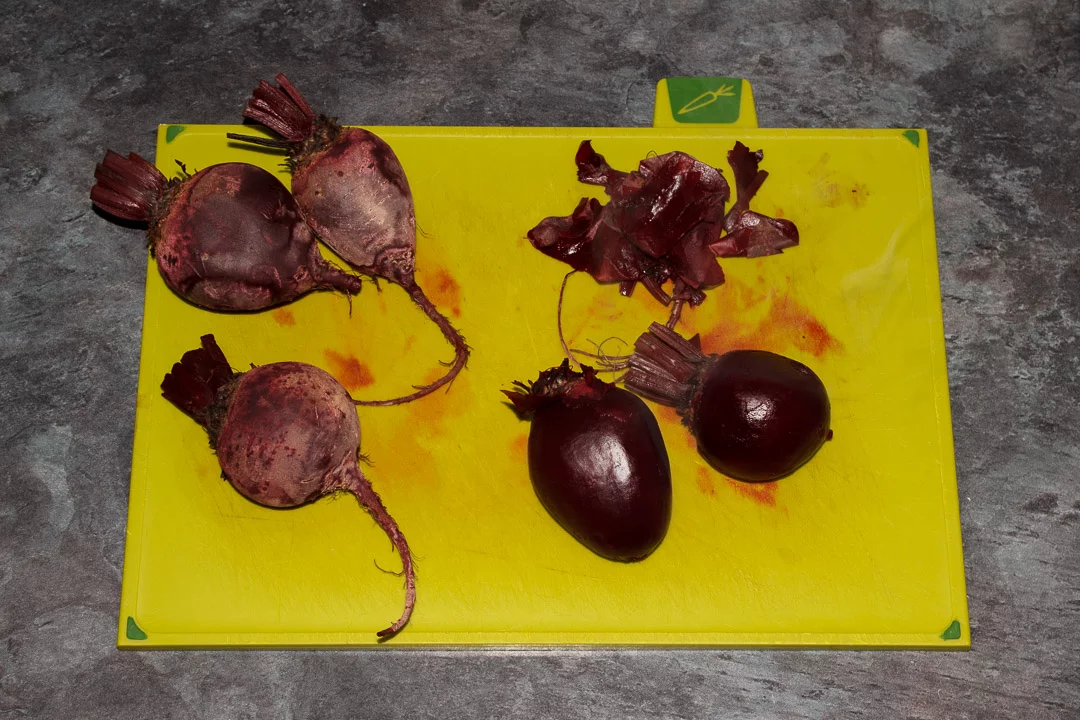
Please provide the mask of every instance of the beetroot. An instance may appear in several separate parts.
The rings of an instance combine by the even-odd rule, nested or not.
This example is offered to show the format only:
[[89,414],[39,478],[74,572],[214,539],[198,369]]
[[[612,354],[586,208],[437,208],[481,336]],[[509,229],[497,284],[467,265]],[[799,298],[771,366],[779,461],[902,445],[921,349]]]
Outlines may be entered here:
[[[738,193],[737,201],[724,213],[731,191],[721,171],[679,151],[643,159],[635,172],[615,171],[587,140],[582,142],[575,158],[580,182],[603,186],[611,201],[604,206],[596,199],[583,198],[569,217],[546,217],[527,234],[531,242],[540,251],[594,277],[598,282],[618,282],[621,294],[629,296],[639,281],[659,302],[673,306],[668,326],[673,327],[685,302],[695,307],[705,299],[705,291],[721,284],[725,277],[715,258],[738,256],[753,257],[774,254],[799,243],[795,224],[749,211],[749,203],[769,173],[758,168],[763,152],[752,152],[739,141],[728,154]],[[670,296],[662,287],[669,280],[673,283]]]
[[464,339],[423,293],[414,276],[416,229],[412,194],[402,166],[392,149],[378,136],[362,128],[343,127],[333,119],[316,114],[283,74],[276,77],[279,88],[262,81],[242,114],[283,137],[281,141],[230,133],[230,138],[289,150],[292,172],[292,191],[305,217],[322,240],[357,271],[399,284],[435,323],[455,350],[455,359],[449,371],[439,379],[409,395],[388,401],[356,401],[358,405],[395,405],[417,399],[452,381],[465,366],[470,351]]
[[750,482],[772,481],[789,474],[808,461],[831,436],[829,399],[823,383],[809,367],[790,358],[763,350],[738,350],[719,355],[704,355],[697,343],[686,340],[669,328],[655,322],[637,341],[623,382],[626,388],[649,399],[675,407],[697,440],[699,452],[713,467],[731,477]]
[[256,166],[239,163],[216,164],[181,180],[168,181],[153,165],[134,153],[125,158],[109,150],[94,174],[97,182],[90,192],[93,204],[121,219],[148,223],[149,248],[167,285],[181,297],[201,307],[222,311],[255,311],[292,301],[313,290],[335,289],[351,295],[360,291],[361,279],[334,268],[322,258],[313,235],[287,189],[272,174]]
[[637,561],[651,554],[665,537],[671,514],[672,495],[668,455],[656,420],[646,404],[633,394],[598,379],[591,367],[583,366],[581,374],[572,370],[565,359],[561,366],[544,371],[532,385],[516,383],[517,391],[505,391],[520,416],[532,419],[528,443],[529,470],[535,492],[552,517],[586,547],[605,558],[620,561]]
[[399,620],[377,634],[383,638],[397,633],[409,620],[415,601],[415,582],[412,559],[407,541],[358,465],[360,430],[356,410],[348,393],[331,375],[314,366],[297,362],[281,362],[260,366],[243,373],[235,373],[211,334],[201,337],[201,348],[186,352],[162,381],[162,395],[205,427],[226,479],[243,495],[256,503],[275,508],[293,508],[337,492],[351,492],[391,539],[401,557],[406,584],[405,608]]

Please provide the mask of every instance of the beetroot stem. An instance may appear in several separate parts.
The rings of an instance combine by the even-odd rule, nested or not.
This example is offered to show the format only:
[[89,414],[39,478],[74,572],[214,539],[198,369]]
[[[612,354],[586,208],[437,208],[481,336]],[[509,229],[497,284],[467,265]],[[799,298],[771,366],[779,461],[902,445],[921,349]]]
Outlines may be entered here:
[[[319,288],[329,287],[342,292],[349,298],[351,311],[351,296],[360,292],[362,285],[360,277],[348,274],[324,261],[319,264],[313,263],[313,274]],[[314,254],[318,256],[316,260],[322,260],[316,250]]]
[[406,585],[406,592],[404,608],[400,617],[393,624],[377,633],[380,638],[387,639],[401,630],[409,621],[415,604],[416,594],[414,567],[410,549],[402,532],[383,504],[379,496],[356,464],[347,470],[343,488],[354,494],[358,501],[374,518],[378,524],[390,538],[402,561]]
[[681,299],[675,299],[672,308],[666,327],[673,330],[681,315],[681,312],[685,301]]
[[635,342],[635,351],[629,361],[629,369],[622,379],[625,388],[644,398],[666,405],[682,409],[688,406],[693,389],[691,381],[698,373],[701,365],[709,359],[698,348],[670,328],[655,322]]
[[422,386],[417,386],[417,392],[401,397],[387,400],[352,400],[358,406],[378,406],[383,407],[404,404],[420,398],[451,382],[465,366],[469,356],[470,350],[464,338],[430,301],[417,283],[411,282],[402,286],[412,299],[438,326],[447,340],[455,348],[455,359],[448,372],[432,383]]
[[294,143],[284,140],[277,140],[255,136],[245,135],[237,133],[227,133],[227,139],[238,140],[254,144],[273,148],[290,150],[293,147]]

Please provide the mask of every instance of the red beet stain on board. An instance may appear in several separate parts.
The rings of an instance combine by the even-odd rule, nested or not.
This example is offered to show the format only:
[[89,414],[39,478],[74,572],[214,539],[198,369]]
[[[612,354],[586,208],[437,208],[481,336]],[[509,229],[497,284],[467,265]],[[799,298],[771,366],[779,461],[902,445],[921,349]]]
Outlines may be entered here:
[[659,405],[654,408],[656,413],[663,422],[668,424],[672,424],[677,426],[681,426],[682,422],[675,408],[663,405]]
[[651,406],[661,424],[673,426],[678,429],[679,435],[685,439],[688,447],[692,450],[696,450],[697,446],[697,442],[692,434],[685,432],[685,427],[683,422],[676,409],[665,405],[653,404]]
[[603,294],[590,303],[586,309],[586,313],[588,317],[603,322],[614,322],[621,318],[624,314],[627,308],[626,302],[616,303],[614,298],[625,299],[618,295]]
[[865,205],[870,194],[868,187],[864,184],[860,183],[856,183],[850,191],[850,195],[851,201],[854,207],[859,208]]
[[514,462],[526,466],[528,462],[528,455],[527,451],[528,445],[528,434],[522,434],[515,437],[510,444],[510,455]]
[[[822,321],[806,306],[796,300],[785,290],[768,286],[762,278],[753,286],[730,277],[724,288],[725,292],[716,294],[722,305],[716,326],[704,333],[702,345],[706,352],[719,353],[741,349],[767,350],[783,354],[793,348],[820,358],[829,353],[842,351],[843,344],[830,333]],[[767,307],[763,317],[758,309],[762,307]]]
[[776,507],[776,494],[779,482],[775,481],[758,483],[744,482],[725,477],[727,483],[736,493],[757,503],[763,506],[772,507]]
[[[409,405],[407,426],[413,429],[413,435],[417,438],[428,438],[447,435],[447,418],[458,416],[463,412],[468,402],[468,378],[463,374],[454,378],[452,385],[455,391],[439,393],[439,402],[419,402]],[[432,376],[438,377],[443,371],[439,368],[432,368],[422,381],[428,383]]]
[[461,314],[461,290],[457,282],[445,268],[437,268],[425,279],[429,284],[430,292],[438,305],[447,307],[452,315],[457,319]]
[[839,184],[835,182],[829,182],[819,186],[819,194],[823,204],[828,207],[836,208],[842,203],[843,199]]
[[810,353],[816,357],[821,357],[827,352],[841,349],[841,343],[827,329],[823,324],[810,310],[787,295],[782,295],[775,298],[765,322],[779,329],[786,329],[793,345],[799,350]]
[[708,496],[716,496],[716,487],[710,470],[704,467],[699,466],[697,469],[697,478],[696,483],[699,490],[704,494]]
[[837,182],[828,182],[819,187],[819,194],[822,202],[826,207],[836,208],[849,203],[853,208],[858,209],[866,205],[870,192],[867,186],[861,183],[855,183],[850,189]]
[[[400,419],[399,430],[394,438],[392,447],[385,448],[401,459],[409,474],[408,489],[414,492],[425,492],[439,483],[440,476],[445,475],[432,469],[448,466],[450,460],[457,457],[458,440],[452,437],[456,424],[446,422],[448,418],[460,414],[464,396],[468,394],[464,384],[469,375],[465,373],[453,378],[453,392],[438,391],[427,400],[401,406],[406,414]],[[421,379],[425,383],[440,375],[440,368],[433,368]],[[406,483],[402,483],[402,490],[406,490]]]
[[345,387],[351,391],[357,390],[371,385],[374,381],[374,377],[367,366],[354,357],[340,353],[330,348],[324,351],[324,356],[331,367],[332,373]]
[[273,311],[272,316],[279,326],[284,327],[290,327],[295,326],[296,322],[294,314],[289,310],[285,308],[281,308]]

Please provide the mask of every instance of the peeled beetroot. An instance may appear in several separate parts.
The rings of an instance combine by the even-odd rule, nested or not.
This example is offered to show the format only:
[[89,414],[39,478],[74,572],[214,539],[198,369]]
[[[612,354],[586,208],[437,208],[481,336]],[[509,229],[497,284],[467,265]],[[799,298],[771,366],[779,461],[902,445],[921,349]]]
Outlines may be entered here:
[[629,390],[652,400],[675,407],[696,439],[700,454],[714,467],[730,477],[751,482],[771,481],[790,474],[813,456],[830,437],[830,402],[822,381],[809,367],[783,355],[761,350],[737,350],[718,355],[705,355],[698,344],[685,339],[667,327],[655,323],[637,341],[623,383]]
[[464,367],[470,353],[463,337],[435,307],[416,282],[414,271],[416,228],[412,194],[402,166],[392,149],[380,137],[362,128],[344,127],[324,115],[317,116],[303,97],[283,74],[276,77],[278,88],[262,80],[244,110],[244,116],[265,126],[281,137],[282,141],[229,133],[230,138],[289,150],[293,193],[305,217],[322,240],[356,270],[367,275],[384,278],[401,286],[415,303],[436,323],[455,351],[455,359],[447,374],[407,396],[386,401],[355,401],[360,405],[394,405],[417,399],[452,381]]
[[148,244],[166,284],[181,297],[204,308],[222,311],[255,311],[292,301],[313,290],[334,289],[351,295],[360,291],[361,279],[334,268],[321,257],[313,233],[303,219],[290,193],[271,173],[251,164],[233,163],[213,165],[183,179],[170,181],[154,166],[133,152],[126,158],[109,150],[94,174],[97,182],[90,192],[93,204],[121,219],[148,223]]
[[377,634],[383,638],[397,633],[408,622],[415,602],[415,580],[409,544],[358,465],[360,429],[355,407],[347,391],[331,375],[314,366],[297,362],[271,363],[240,373],[234,372],[212,335],[205,335],[199,348],[185,353],[162,382],[162,395],[205,427],[226,479],[243,495],[256,503],[275,508],[293,508],[337,492],[351,492],[388,535],[401,557],[406,584],[405,608],[399,620]]
[[556,521],[586,547],[605,558],[620,561],[637,561],[651,554],[664,538],[670,521],[672,498],[669,462],[664,442],[653,414],[637,396],[597,378],[592,368],[583,365],[581,374],[571,370],[565,359],[561,366],[544,371],[533,384],[515,383],[519,389],[505,392],[520,416],[532,419],[527,449],[530,474],[537,497]]

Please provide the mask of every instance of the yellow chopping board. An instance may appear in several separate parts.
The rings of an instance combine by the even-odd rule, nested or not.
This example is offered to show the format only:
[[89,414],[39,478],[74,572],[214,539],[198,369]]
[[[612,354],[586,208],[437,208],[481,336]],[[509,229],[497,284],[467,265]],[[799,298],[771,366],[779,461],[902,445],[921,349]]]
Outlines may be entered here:
[[[417,280],[465,335],[474,351],[467,369],[449,389],[406,406],[359,409],[366,473],[407,536],[417,559],[418,600],[412,621],[388,646],[429,645],[891,646],[965,648],[970,644],[939,291],[926,133],[921,130],[756,130],[751,120],[680,124],[674,93],[659,106],[655,129],[371,127],[397,151],[413,188],[418,225]],[[646,154],[683,150],[731,175],[724,157],[736,139],[762,151],[769,177],[753,204],[756,210],[796,221],[802,244],[777,257],[721,260],[728,279],[700,307],[683,312],[682,333],[700,332],[707,352],[750,346],[777,351],[809,364],[831,393],[834,437],[811,463],[779,482],[752,486],[723,477],[704,462],[672,410],[654,406],[671,458],[674,497],[671,527],[661,547],[643,563],[619,564],[600,559],[575,541],[548,516],[531,490],[525,452],[529,424],[516,419],[499,391],[561,361],[555,314],[557,291],[567,267],[533,249],[524,235],[544,216],[569,214],[581,196],[603,197],[601,189],[577,183],[573,155],[585,138],[618,169],[631,170]],[[162,376],[205,333],[213,333],[235,368],[290,359],[309,362],[334,373],[357,398],[394,397],[441,374],[453,351],[397,286],[367,284],[351,304],[339,294],[315,293],[285,307],[244,316],[214,313],[188,305],[166,288],[152,260],[148,267],[128,527],[118,639],[119,647],[375,646],[375,632],[399,616],[403,599],[400,563],[385,535],[355,501],[344,495],[286,511],[263,508],[244,499],[223,480],[203,430],[159,395]],[[568,285],[563,322],[572,345],[619,353],[666,310],[641,289],[629,299],[579,273]],[[226,140],[226,133],[250,126],[161,126],[155,162],[167,175],[228,161],[252,162],[288,178],[280,156]],[[753,111],[748,84],[739,102]]]

